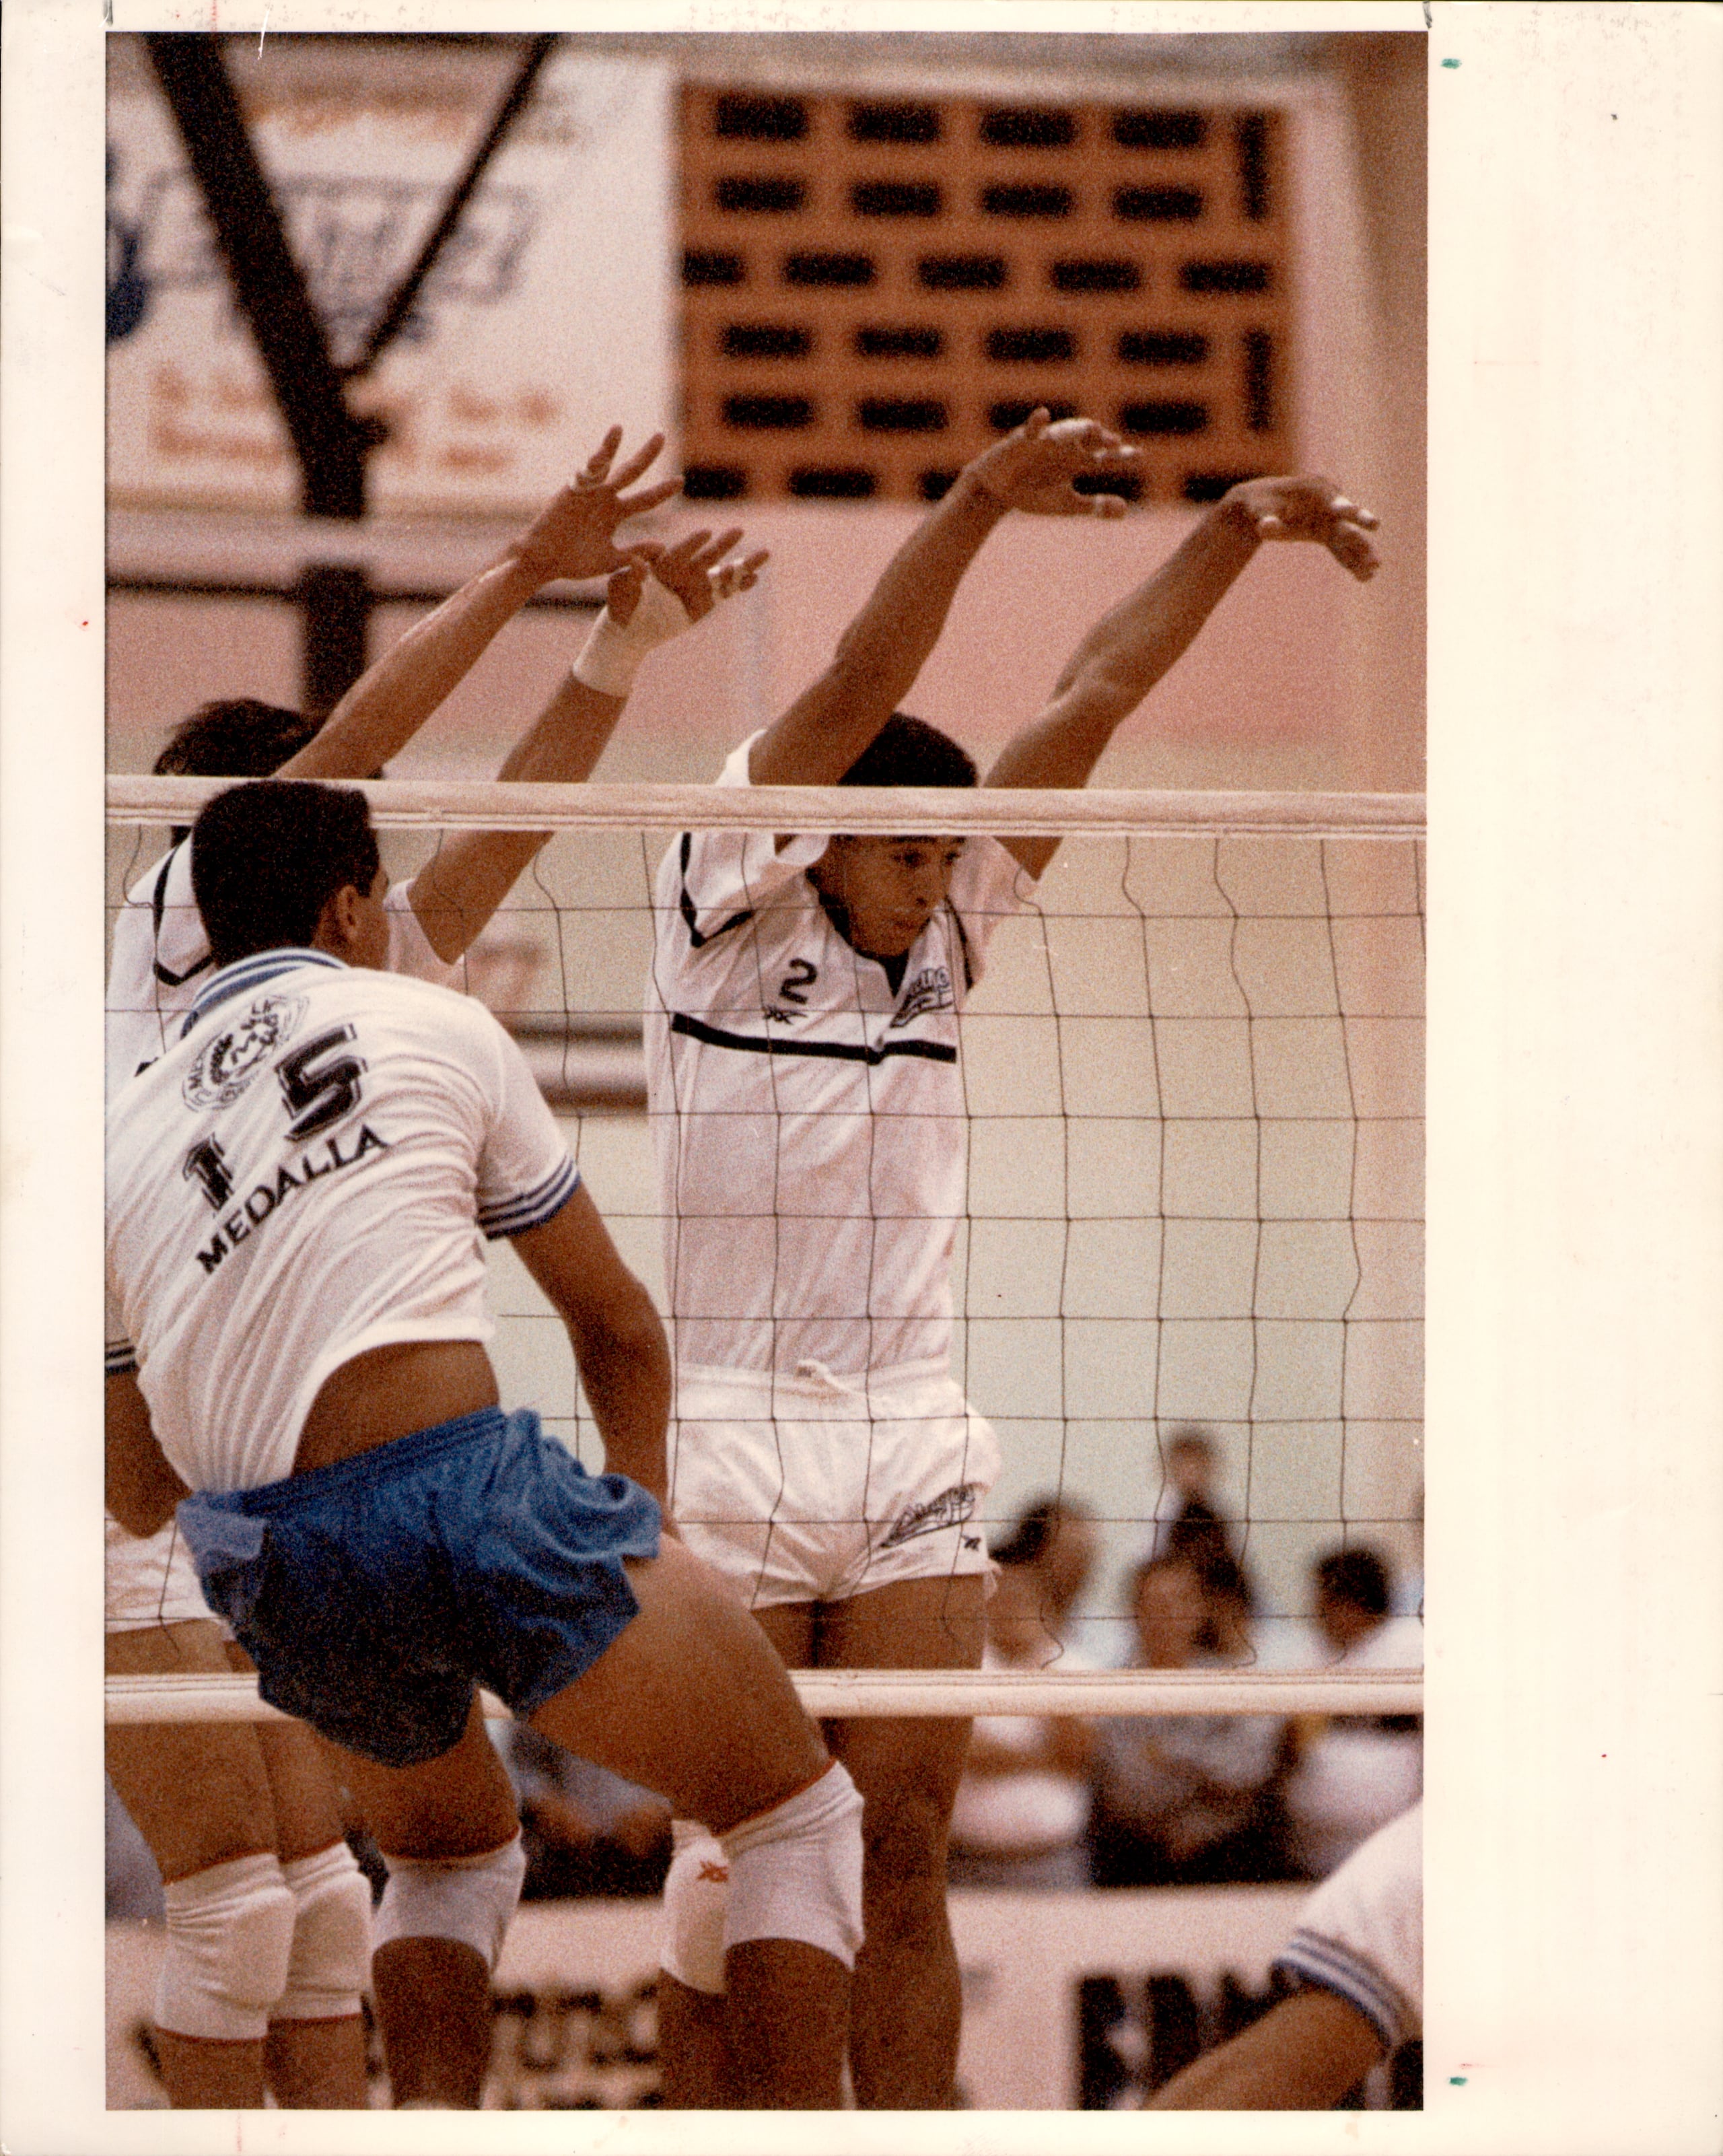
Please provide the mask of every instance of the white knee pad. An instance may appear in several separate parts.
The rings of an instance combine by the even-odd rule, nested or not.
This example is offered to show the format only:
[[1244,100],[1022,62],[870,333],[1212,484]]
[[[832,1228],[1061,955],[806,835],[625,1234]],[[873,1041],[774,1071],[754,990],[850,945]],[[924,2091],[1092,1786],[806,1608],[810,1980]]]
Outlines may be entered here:
[[526,1868],[520,1833],[497,1850],[471,1857],[421,1861],[385,1853],[389,1876],[374,1923],[374,1944],[378,1948],[396,1938],[427,1937],[456,1940],[471,1946],[494,1971],[506,1929],[519,1899]]
[[270,2015],[271,2020],[330,2019],[356,2015],[368,1979],[371,1943],[371,1888],[345,1842],[337,1842],[322,1851],[282,1864],[283,1878],[295,1900],[295,1922],[286,1984]]
[[274,1854],[258,1854],[217,1865],[164,1887],[168,1937],[156,1986],[154,2017],[157,2027],[173,2034],[214,2041],[261,2040],[287,1979],[294,1931],[294,1901]]
[[725,1923],[729,1897],[729,1863],[723,1847],[705,1826],[690,1821],[673,1820],[673,1856],[665,1881],[659,1964],[668,1974],[689,1988],[719,1996],[725,1993]]
[[771,1810],[744,1821],[720,1837],[731,1872],[723,1939],[726,1950],[746,1941],[767,1938],[798,1940],[815,1946],[851,1968],[862,1938],[862,1799],[842,1763],[833,1760],[817,1780]]

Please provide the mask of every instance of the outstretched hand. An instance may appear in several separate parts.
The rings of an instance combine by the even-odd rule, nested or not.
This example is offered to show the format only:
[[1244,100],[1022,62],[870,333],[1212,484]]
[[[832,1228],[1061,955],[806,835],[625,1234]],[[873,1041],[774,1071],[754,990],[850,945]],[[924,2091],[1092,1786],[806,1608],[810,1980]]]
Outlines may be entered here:
[[1079,475],[1129,475],[1139,468],[1139,452],[1116,434],[1091,419],[1073,418],[1053,422],[1046,407],[1037,407],[1023,424],[972,461],[963,475],[972,486],[1003,507],[1036,514],[1116,517],[1124,516],[1128,504],[1120,495],[1079,493],[1072,484]]
[[1331,482],[1319,476],[1267,477],[1239,483],[1223,497],[1224,503],[1244,509],[1259,541],[1297,540],[1320,542],[1358,581],[1369,581],[1379,566],[1379,558],[1368,535],[1377,528],[1379,520],[1372,511],[1354,503]]
[[691,624],[702,619],[720,600],[753,588],[770,554],[763,548],[733,562],[724,558],[742,536],[741,527],[732,527],[714,536],[709,530],[695,531],[668,548],[647,542],[632,550],[633,559],[611,576],[607,593],[608,609],[618,625],[625,625],[635,613],[647,572],[681,602]]
[[558,492],[510,549],[515,560],[543,583],[559,578],[583,578],[606,573],[626,563],[631,557],[615,545],[613,534],[623,521],[661,505],[680,491],[680,478],[662,480],[631,495],[625,492],[645,472],[664,448],[664,435],[655,434],[614,471],[611,469],[622,440],[622,429],[612,427],[574,483]]

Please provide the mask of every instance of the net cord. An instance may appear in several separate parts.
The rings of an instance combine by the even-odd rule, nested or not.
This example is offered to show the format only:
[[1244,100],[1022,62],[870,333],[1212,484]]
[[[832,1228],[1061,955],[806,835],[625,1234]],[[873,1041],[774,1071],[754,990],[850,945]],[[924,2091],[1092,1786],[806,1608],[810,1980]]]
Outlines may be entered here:
[[[1218,1714],[1409,1714],[1423,1711],[1423,1678],[1418,1671],[1074,1671],[1074,1672],[892,1670],[796,1671],[790,1673],[804,1710],[813,1717],[967,1716],[978,1714],[1185,1717]],[[254,1675],[190,1673],[183,1676],[109,1676],[105,1681],[105,1719],[109,1725],[290,1720],[260,1698]],[[506,1707],[484,1691],[484,1711],[491,1718],[510,1718]]]
[[[1254,833],[1308,837],[1366,835],[1417,840],[1425,834],[1425,798],[1418,793],[1243,793],[1117,789],[783,787],[740,788],[659,783],[392,780],[351,783],[367,799],[378,829],[717,829],[900,834],[907,829],[1010,835]],[[235,783],[227,779],[112,776],[106,780],[107,820],[118,824],[181,824],[191,822],[205,801]]]

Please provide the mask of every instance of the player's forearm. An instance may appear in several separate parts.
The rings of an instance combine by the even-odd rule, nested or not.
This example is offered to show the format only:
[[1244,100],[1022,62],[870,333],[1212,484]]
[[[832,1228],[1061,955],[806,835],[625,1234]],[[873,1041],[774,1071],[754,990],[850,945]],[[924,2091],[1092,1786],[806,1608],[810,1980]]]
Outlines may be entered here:
[[1383,2046],[1377,2031],[1362,2014],[1336,1994],[1313,1989],[1284,2000],[1233,2040],[1192,2062],[1167,2083],[1145,2107],[1164,2110],[1300,2110],[1331,2108],[1382,2056]]
[[[446,843],[413,880],[411,901],[414,915],[438,957],[450,963],[462,956],[484,929],[510,890],[551,835],[548,831],[462,832]],[[533,726],[507,757],[497,775],[500,780],[581,783],[590,776],[616,726],[627,700],[595,690],[568,675]]]
[[975,483],[961,477],[942,501],[896,552],[863,608],[843,634],[831,665],[756,746],[751,760],[751,777],[757,783],[834,783],[864,751],[911,687],[939,638],[962,576],[1007,510]]
[[1043,716],[1014,739],[987,778],[989,786],[1071,786],[1085,784],[1115,730],[1187,650],[1259,545],[1249,517],[1237,506],[1223,502],[1201,523],[1167,562],[1099,621],[1080,641],[1061,672]]
[[609,1313],[602,1323],[570,1327],[581,1379],[604,1445],[606,1471],[623,1474],[645,1487],[662,1504],[668,1502],[666,1434],[671,1394],[671,1365],[663,1326],[644,1288],[628,1309]]
[[368,778],[406,744],[465,676],[496,634],[540,588],[546,578],[536,565],[511,550],[503,554],[402,637],[346,693],[314,739],[281,769],[281,777],[330,779]]

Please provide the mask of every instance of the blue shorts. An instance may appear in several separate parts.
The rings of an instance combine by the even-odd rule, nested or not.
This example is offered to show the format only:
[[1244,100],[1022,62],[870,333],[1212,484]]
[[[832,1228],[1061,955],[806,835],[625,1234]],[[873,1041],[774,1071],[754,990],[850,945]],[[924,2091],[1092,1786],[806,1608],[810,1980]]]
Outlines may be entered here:
[[621,1560],[657,1555],[661,1515],[651,1495],[620,1475],[589,1476],[562,1444],[542,1436],[536,1414],[489,1409],[402,1438],[333,1465],[249,1491],[188,1497],[177,1513],[210,1606],[226,1617],[259,1669],[261,1696],[349,1749],[392,1768],[422,1763],[449,1750],[465,1730],[476,1681],[495,1691],[519,1715],[529,1714],[587,1670],[630,1622],[638,1608]]

